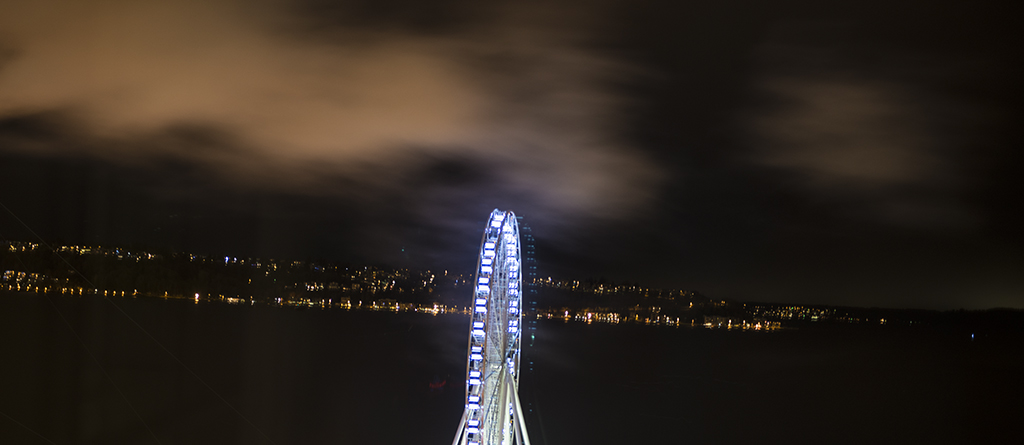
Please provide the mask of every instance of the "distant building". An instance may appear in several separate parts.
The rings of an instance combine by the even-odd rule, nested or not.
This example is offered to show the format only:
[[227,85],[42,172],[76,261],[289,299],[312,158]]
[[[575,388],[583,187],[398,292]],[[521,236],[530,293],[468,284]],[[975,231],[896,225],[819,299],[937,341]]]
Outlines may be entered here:
[[[532,229],[522,216],[517,216],[519,228],[522,266],[522,281],[524,290],[525,314],[528,321],[527,329],[531,334],[536,330],[536,315],[538,311],[537,303],[538,297],[537,266],[538,264],[535,251],[535,240],[532,234]],[[527,344],[532,347],[532,334],[531,338]]]

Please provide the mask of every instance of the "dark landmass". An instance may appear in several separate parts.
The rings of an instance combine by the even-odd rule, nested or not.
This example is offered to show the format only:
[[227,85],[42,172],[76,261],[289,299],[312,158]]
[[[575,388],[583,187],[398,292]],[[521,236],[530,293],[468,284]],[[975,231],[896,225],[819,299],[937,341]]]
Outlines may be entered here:
[[[69,293],[73,295],[100,295],[116,297],[157,297],[239,301],[288,305],[321,305],[363,300],[413,308],[434,304],[455,308],[466,305],[472,274],[447,271],[416,270],[337,263],[324,260],[307,261],[213,256],[176,252],[157,252],[120,247],[47,245],[15,241],[0,242],[0,288],[13,291]],[[528,293],[528,307],[538,317],[590,322],[639,322],[649,324],[691,325],[733,329],[874,327],[883,328],[924,328],[950,330],[978,338],[1024,334],[1024,310],[1007,309],[939,311],[918,309],[867,308],[732,301],[715,299],[690,290],[646,288],[636,283],[614,283],[604,279],[560,280],[545,277],[524,284],[536,292]]]

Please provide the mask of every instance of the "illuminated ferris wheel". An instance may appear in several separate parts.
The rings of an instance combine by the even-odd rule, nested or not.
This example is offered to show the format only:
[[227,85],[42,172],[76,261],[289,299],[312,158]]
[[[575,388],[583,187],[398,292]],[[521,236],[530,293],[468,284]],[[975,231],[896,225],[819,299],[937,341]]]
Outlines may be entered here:
[[491,214],[483,234],[474,281],[473,304],[467,351],[466,405],[453,445],[530,445],[524,422],[518,394],[521,326],[521,267],[518,225],[514,212],[495,210]]

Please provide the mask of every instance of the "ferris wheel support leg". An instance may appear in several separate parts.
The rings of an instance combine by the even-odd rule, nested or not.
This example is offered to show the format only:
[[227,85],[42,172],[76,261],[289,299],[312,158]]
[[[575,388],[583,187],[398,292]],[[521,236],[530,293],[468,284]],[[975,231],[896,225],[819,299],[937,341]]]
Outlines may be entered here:
[[510,414],[508,409],[510,402],[510,398],[512,395],[510,391],[510,387],[506,384],[510,378],[504,367],[499,374],[499,394],[498,399],[503,403],[497,404],[501,413],[499,425],[502,425],[501,444],[512,443],[512,435],[514,433],[507,428],[508,422],[515,414]]
[[530,445],[530,442],[522,414],[522,410],[520,401],[514,378],[508,378],[506,380],[514,401],[513,405],[514,421],[517,437],[517,443],[523,445]]
[[456,445],[465,444],[466,440],[468,436],[465,434],[466,430],[466,426],[468,414],[468,409],[464,409],[464,413],[460,422],[457,433],[451,445]]

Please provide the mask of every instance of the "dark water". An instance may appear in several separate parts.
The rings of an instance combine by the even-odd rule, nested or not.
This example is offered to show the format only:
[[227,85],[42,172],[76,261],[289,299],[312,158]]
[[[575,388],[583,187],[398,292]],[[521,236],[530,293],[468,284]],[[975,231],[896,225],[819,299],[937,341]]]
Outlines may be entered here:
[[[131,320],[104,299],[0,293],[0,443],[52,443],[383,444],[450,444],[461,414],[467,317],[200,304],[187,301],[114,299]],[[1019,339],[970,340],[964,336],[919,330],[806,330],[766,333],[539,322],[525,360],[534,369],[523,374],[522,393],[532,439],[537,445],[661,443],[967,443],[1021,438],[1016,425],[1024,413],[1024,350]],[[450,384],[440,392],[429,387],[445,379]],[[133,324],[142,325],[155,341]]]
[[536,352],[536,395],[541,411],[540,432],[549,444],[584,443],[811,443],[976,443],[1005,438],[1017,444],[1023,435],[1016,426],[1024,413],[1024,349],[1019,338],[972,342],[969,337],[919,330],[805,330],[764,333],[674,329],[639,326],[586,326],[550,324],[543,327],[543,339]]

